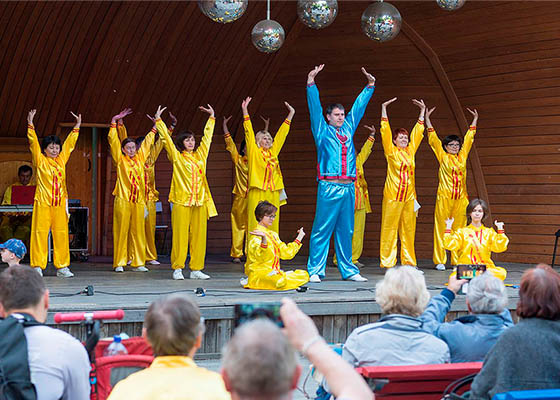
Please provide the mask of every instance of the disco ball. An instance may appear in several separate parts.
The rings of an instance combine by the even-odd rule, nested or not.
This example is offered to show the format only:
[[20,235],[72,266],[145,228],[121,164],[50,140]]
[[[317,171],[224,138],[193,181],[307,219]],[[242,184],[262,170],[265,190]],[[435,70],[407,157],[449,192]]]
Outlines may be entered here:
[[241,17],[246,10],[248,5],[248,0],[198,0],[199,7],[203,14],[216,22],[223,23],[223,24],[232,22]]
[[267,19],[259,22],[254,26],[251,34],[251,38],[254,45],[260,52],[271,53],[277,51],[283,45],[285,38],[285,33],[283,27],[276,21]]
[[438,6],[445,10],[450,11],[454,11],[459,9],[465,4],[466,0],[437,0],[437,2]]
[[297,11],[299,18],[304,24],[313,29],[320,29],[329,26],[336,18],[338,11],[338,7],[337,0],[298,0]]
[[397,36],[401,27],[402,19],[400,14],[396,7],[386,2],[375,2],[367,7],[367,8],[362,15],[361,24],[363,31],[370,39],[381,42],[385,42],[390,40]]

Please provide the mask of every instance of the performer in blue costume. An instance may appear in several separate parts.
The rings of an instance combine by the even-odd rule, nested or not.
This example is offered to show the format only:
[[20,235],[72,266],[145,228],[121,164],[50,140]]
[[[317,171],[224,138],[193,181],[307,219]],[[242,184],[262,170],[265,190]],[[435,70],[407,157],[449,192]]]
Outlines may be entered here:
[[338,267],[343,279],[361,282],[368,280],[359,274],[358,268],[352,264],[352,241],[354,218],[355,188],[353,183],[356,179],[356,158],[353,140],[354,133],[365,112],[368,103],[374,91],[375,78],[362,67],[362,71],[368,80],[368,84],[357,97],[349,113],[345,115],[344,107],[340,104],[333,104],[327,107],[325,121],[317,87],[314,81],[317,74],[324,68],[324,64],[316,67],[308,73],[307,88],[307,97],[312,131],[317,149],[318,188],[315,218],[310,239],[310,253],[307,266],[311,282],[318,283],[324,279],[330,239],[334,231],[335,243],[335,250],[338,261]]

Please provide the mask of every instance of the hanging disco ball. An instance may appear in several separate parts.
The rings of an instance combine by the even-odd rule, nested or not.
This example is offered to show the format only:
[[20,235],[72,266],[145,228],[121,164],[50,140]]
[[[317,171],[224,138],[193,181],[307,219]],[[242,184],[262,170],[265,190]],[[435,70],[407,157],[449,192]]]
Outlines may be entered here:
[[362,15],[361,24],[362,30],[370,39],[381,42],[386,42],[396,37],[400,30],[402,22],[402,19],[400,13],[397,8],[390,4],[385,2],[376,2],[370,5],[369,5]]
[[439,7],[445,10],[450,11],[454,11],[459,9],[465,4],[466,0],[437,0],[437,3]]
[[299,18],[304,24],[313,29],[320,29],[329,26],[336,18],[338,11],[338,7],[337,0],[298,0],[297,11]]
[[285,34],[283,27],[276,21],[267,19],[259,22],[254,26],[251,34],[251,38],[254,46],[261,52],[270,53],[277,51],[284,44]]
[[203,14],[216,22],[223,23],[223,24],[232,22],[240,18],[246,10],[248,5],[248,0],[198,0],[199,7]]

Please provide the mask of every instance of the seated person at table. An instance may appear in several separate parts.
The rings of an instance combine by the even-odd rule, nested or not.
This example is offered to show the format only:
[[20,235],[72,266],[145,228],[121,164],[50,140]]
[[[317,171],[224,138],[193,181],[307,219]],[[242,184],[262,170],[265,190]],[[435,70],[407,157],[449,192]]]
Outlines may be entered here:
[[17,239],[9,239],[4,243],[0,244],[0,250],[1,258],[2,262],[7,263],[9,267],[14,266],[19,266],[21,261],[27,252],[26,246],[21,240]]
[[[31,213],[4,213],[0,225],[0,241],[3,242],[11,238],[17,238],[29,244],[31,225]],[[21,165],[18,170],[18,181],[7,187],[3,195],[2,205],[27,204],[33,204],[33,193],[30,193],[29,202],[25,202],[24,199],[19,199],[17,192],[13,197],[14,187],[28,186],[35,189],[35,185],[30,185],[33,172],[32,168],[27,165]]]
[[259,225],[250,233],[251,237],[248,245],[247,260],[245,266],[245,272],[248,278],[242,278],[241,283],[245,288],[265,290],[292,290],[309,282],[309,275],[305,270],[286,271],[280,270],[280,259],[292,259],[298,252],[302,246],[301,241],[305,235],[303,228],[299,228],[297,237],[293,242],[286,244],[280,240],[278,234],[270,229],[276,216],[277,207],[267,201],[260,201],[255,209],[255,215]]
[[507,307],[507,296],[505,287],[501,280],[489,273],[485,273],[469,281],[466,303],[470,315],[460,317],[451,322],[445,323],[445,318],[457,293],[466,280],[457,280],[455,275],[450,276],[447,288],[443,289],[441,293],[433,297],[421,317],[424,329],[446,342],[449,347],[452,363],[482,361],[504,331],[513,325],[511,315]]

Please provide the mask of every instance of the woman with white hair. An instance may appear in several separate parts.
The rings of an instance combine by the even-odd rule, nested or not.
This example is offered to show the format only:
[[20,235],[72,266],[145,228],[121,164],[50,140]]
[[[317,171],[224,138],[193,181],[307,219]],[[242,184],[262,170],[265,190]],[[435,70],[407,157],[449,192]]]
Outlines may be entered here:
[[384,279],[376,284],[376,301],[380,306],[384,315],[376,322],[364,325],[355,329],[348,338],[342,350],[342,357],[355,367],[389,365],[415,365],[447,363],[450,359],[449,348],[444,341],[423,330],[423,322],[419,317],[424,310],[430,298],[422,272],[411,266],[403,266],[387,270]]
[[466,302],[470,315],[460,317],[449,323],[444,322],[446,316],[457,293],[466,280],[457,280],[454,274],[449,277],[448,287],[439,294],[433,297],[421,317],[424,329],[446,342],[449,347],[451,356],[451,362],[469,362],[482,361],[504,331],[513,325],[511,315],[507,307],[507,296],[503,282],[489,273],[485,273],[469,281]]

